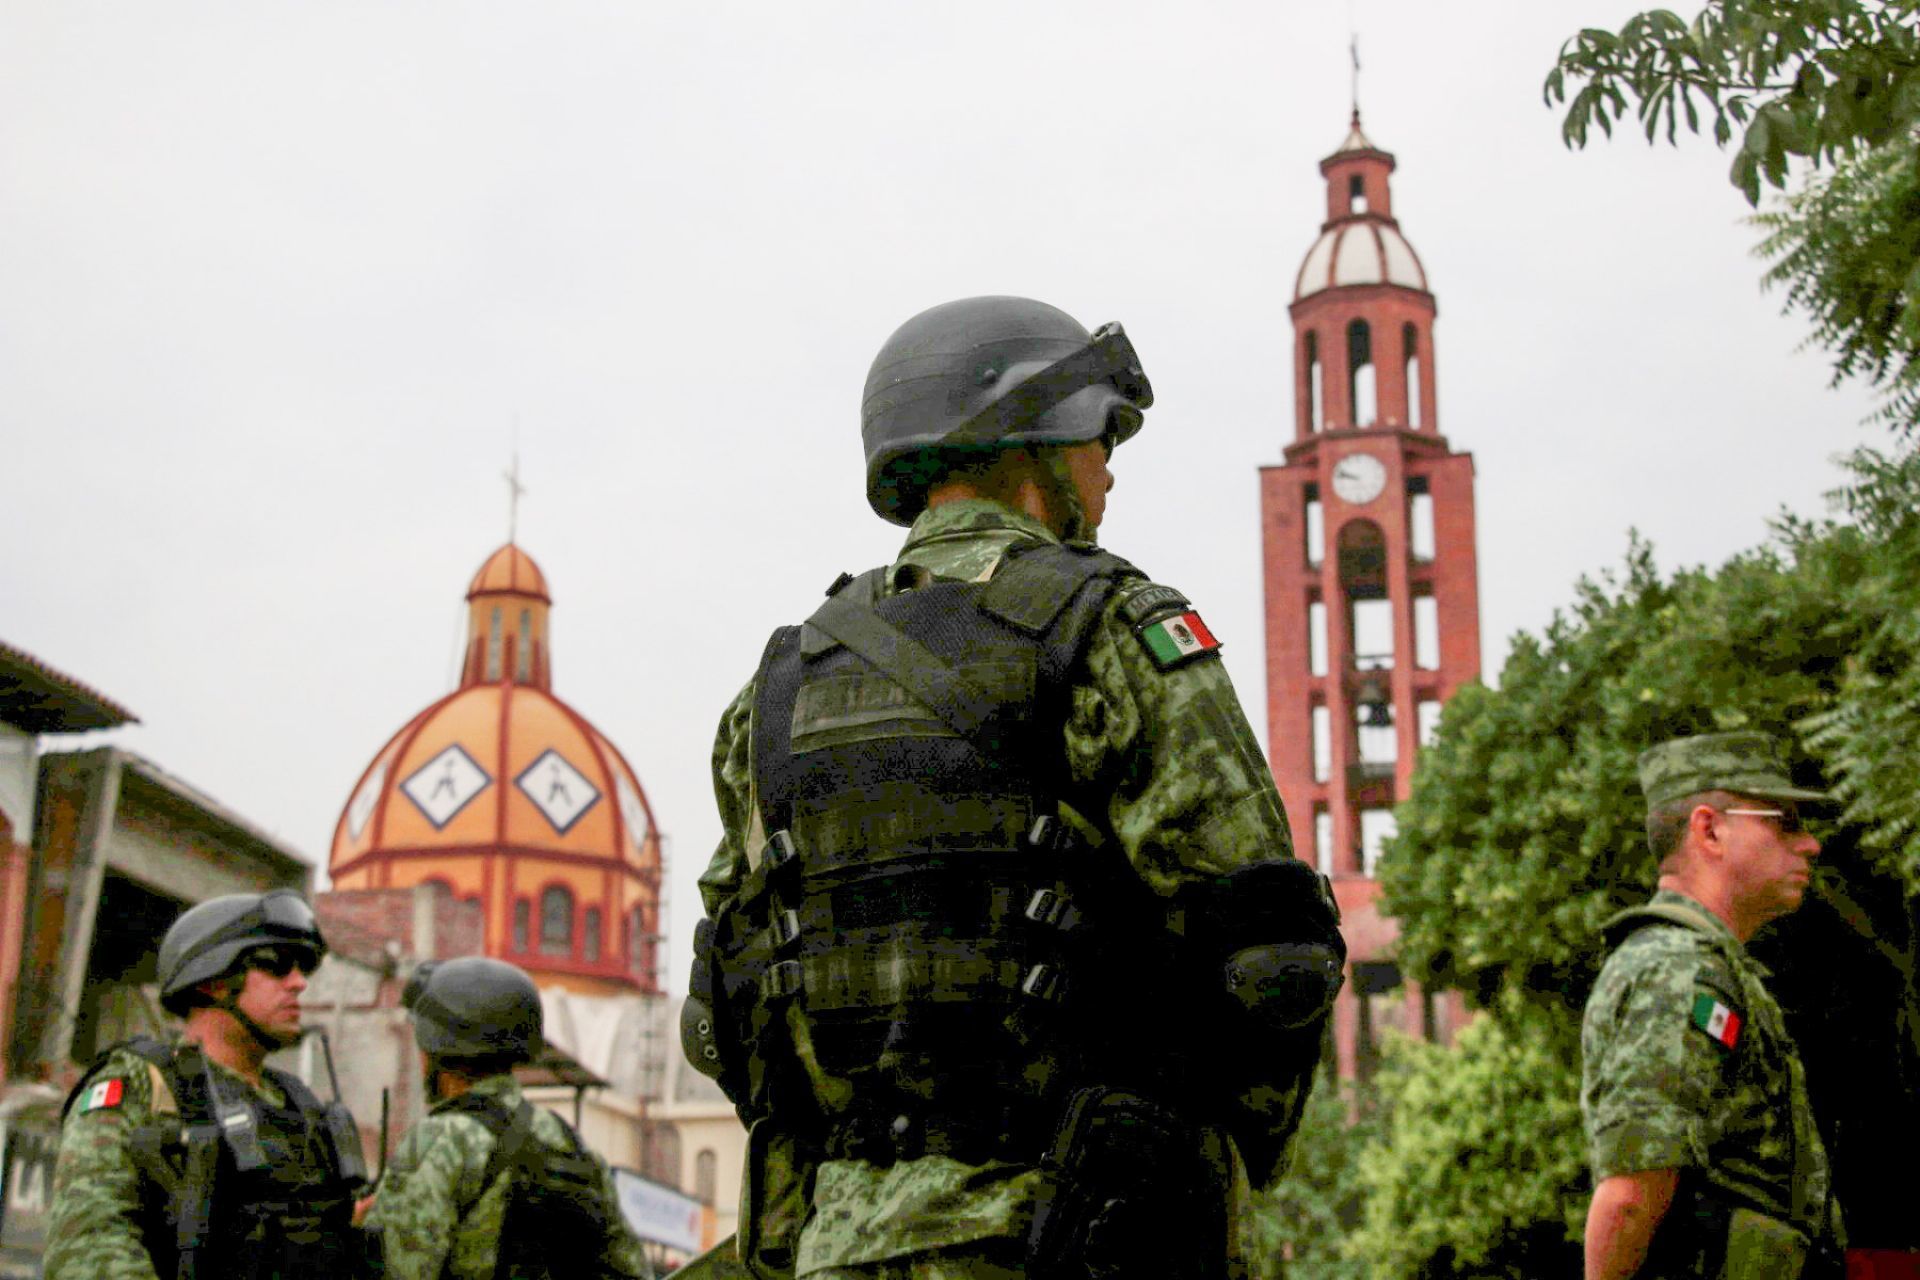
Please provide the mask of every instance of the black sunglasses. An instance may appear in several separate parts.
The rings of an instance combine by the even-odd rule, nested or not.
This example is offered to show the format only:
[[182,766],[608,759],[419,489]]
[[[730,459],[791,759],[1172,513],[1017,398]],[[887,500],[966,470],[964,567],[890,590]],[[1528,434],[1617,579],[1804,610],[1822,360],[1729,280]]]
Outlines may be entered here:
[[257,969],[277,979],[286,978],[296,967],[304,975],[312,972],[316,966],[316,959],[311,952],[303,948],[285,948],[274,946],[263,946],[250,950],[245,957],[245,964],[248,969]]

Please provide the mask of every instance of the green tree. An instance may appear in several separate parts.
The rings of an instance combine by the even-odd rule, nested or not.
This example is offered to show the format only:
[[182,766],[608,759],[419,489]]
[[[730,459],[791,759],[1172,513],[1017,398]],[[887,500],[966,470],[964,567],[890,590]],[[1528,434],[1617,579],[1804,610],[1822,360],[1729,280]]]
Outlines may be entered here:
[[1916,125],[1920,123],[1920,8],[1902,0],[1710,0],[1690,24],[1668,10],[1651,10],[1629,19],[1617,32],[1588,28],[1567,41],[1543,88],[1548,105],[1566,104],[1562,135],[1570,146],[1585,146],[1594,124],[1610,136],[1614,123],[1636,113],[1650,143],[1663,131],[1674,142],[1680,124],[1725,146],[1740,133],[1730,178],[1757,207],[1764,187],[1787,189],[1796,157],[1811,171],[1800,190],[1758,219],[1767,233],[1760,250],[1773,264],[1766,279],[1784,288],[1788,305],[1812,316],[1816,339],[1834,353],[1836,379],[1860,373],[1886,394],[1886,415],[1904,431],[1920,420],[1920,369],[1913,358],[1920,343],[1920,163],[1916,159]]
[[1417,1280],[1453,1276],[1529,1278],[1578,1272],[1580,1236],[1589,1189],[1578,1101],[1578,1029],[1533,1007],[1512,1001],[1464,1029],[1451,1050],[1395,1036],[1380,1076],[1381,1134],[1360,1152],[1360,1180],[1366,1204],[1362,1227],[1347,1242],[1347,1255],[1365,1268],[1360,1274],[1390,1280]]
[[[1635,539],[1620,573],[1578,583],[1572,609],[1555,615],[1542,637],[1517,636],[1498,691],[1470,685],[1448,703],[1434,742],[1423,753],[1380,872],[1384,909],[1399,919],[1402,969],[1422,982],[1468,987],[1486,1001],[1501,988],[1578,1013],[1600,959],[1598,928],[1607,915],[1643,898],[1655,880],[1655,863],[1645,844],[1634,760],[1648,743],[1689,733],[1754,727],[1791,737],[1798,721],[1829,706],[1866,628],[1848,598],[1863,576],[1864,540],[1854,531],[1788,523],[1771,546],[1736,557],[1717,572],[1691,568],[1663,580],[1647,545]],[[1821,777],[1817,763],[1801,759],[1797,769],[1810,779]]]

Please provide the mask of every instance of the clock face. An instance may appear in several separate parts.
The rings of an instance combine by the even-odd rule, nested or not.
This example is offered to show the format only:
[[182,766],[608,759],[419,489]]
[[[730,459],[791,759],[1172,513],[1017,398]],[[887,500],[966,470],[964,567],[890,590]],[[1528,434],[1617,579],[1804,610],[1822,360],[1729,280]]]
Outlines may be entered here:
[[1331,481],[1334,491],[1343,501],[1353,505],[1364,505],[1375,499],[1384,489],[1387,476],[1386,469],[1379,459],[1368,453],[1354,453],[1343,458],[1333,467]]

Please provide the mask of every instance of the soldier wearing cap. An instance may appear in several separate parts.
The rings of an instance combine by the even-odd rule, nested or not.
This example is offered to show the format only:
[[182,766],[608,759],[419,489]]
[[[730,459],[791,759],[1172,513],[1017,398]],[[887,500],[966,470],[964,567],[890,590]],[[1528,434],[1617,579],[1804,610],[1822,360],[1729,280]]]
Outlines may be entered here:
[[1776,1277],[1835,1275],[1841,1229],[1825,1154],[1809,1105],[1803,1069],[1779,1007],[1745,944],[1761,926],[1799,908],[1821,843],[1806,827],[1801,811],[1830,802],[1828,794],[1793,785],[1768,734],[1740,731],[1675,739],[1648,749],[1638,760],[1650,849],[1660,861],[1658,889],[1648,904],[1616,915],[1604,928],[1614,950],[1599,975],[1584,1017],[1582,1106],[1595,1189],[1585,1228],[1586,1280],[1644,1277]]
[[861,408],[870,507],[910,532],[895,562],[836,582],[807,622],[775,631],[754,677],[722,718],[712,760],[725,834],[700,884],[705,904],[683,1034],[692,1063],[717,1078],[751,1128],[738,1248],[694,1264],[693,1275],[805,1276],[810,1280],[1118,1276],[1218,1280],[1244,1264],[1249,1186],[1271,1178],[1300,1117],[1344,955],[1330,889],[1293,855],[1286,817],[1208,630],[1188,600],[1097,545],[1116,449],[1139,431],[1153,396],[1133,348],[1118,324],[1090,332],[1065,312],[1029,298],[977,297],[941,304],[906,321],[880,349]]
[[266,1057],[302,1038],[300,995],[327,949],[308,902],[292,889],[221,896],[187,910],[165,933],[157,960],[161,1003],[185,1023],[178,1043],[142,1037],[109,1048],[94,1062],[66,1102],[43,1273],[51,1280],[276,1280],[298,1276],[353,1277],[367,1266],[364,1240],[351,1223],[362,1161],[356,1129],[338,1102],[328,1107],[297,1077],[266,1065]]

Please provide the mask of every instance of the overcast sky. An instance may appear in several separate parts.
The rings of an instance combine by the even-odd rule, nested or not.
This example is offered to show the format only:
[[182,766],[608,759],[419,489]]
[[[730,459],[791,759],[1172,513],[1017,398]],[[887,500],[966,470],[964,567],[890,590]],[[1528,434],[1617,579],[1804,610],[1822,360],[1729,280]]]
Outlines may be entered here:
[[1746,208],[1709,142],[1649,149],[1637,134],[1569,153],[1538,89],[1561,41],[1583,25],[1615,25],[1637,6],[1600,0],[992,3],[119,3],[13,0],[0,16],[0,635],[129,705],[145,723],[113,735],[321,862],[356,777],[394,730],[453,684],[467,579],[507,533],[504,480],[516,422],[525,484],[519,530],[554,590],[555,688],[625,751],[669,840],[671,973],[683,984],[698,872],[718,835],[707,769],[713,727],[775,624],[805,615],[834,576],[891,558],[900,536],[864,508],[857,403],[868,362],[894,326],[934,302],[985,292],[1035,295],[1087,322],[1124,321],[1159,397],[1142,434],[1119,453],[1104,542],[1194,598],[1264,736],[1257,474],[1292,439],[1290,298],[1295,273],[1325,214],[1318,164],[1347,130],[1349,12],[1361,33],[1364,128],[1398,159],[1393,206],[1434,287],[1440,431],[1476,459],[1485,671],[1496,674],[1513,632],[1541,628],[1581,575],[1618,563],[1636,526],[1666,566],[1715,561],[1759,541],[1781,507],[1817,515],[1870,404],[1860,390],[1829,391],[1827,363],[1760,285]]

